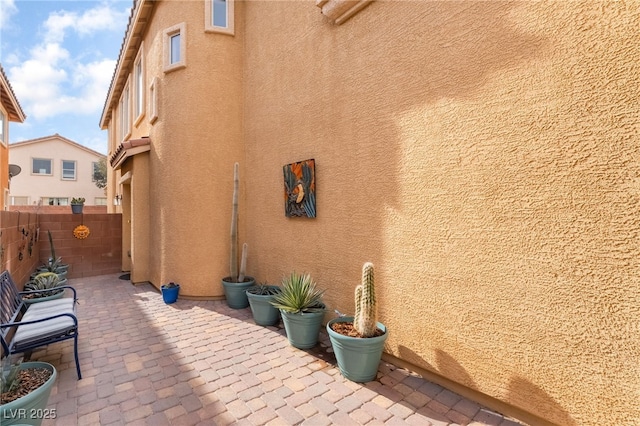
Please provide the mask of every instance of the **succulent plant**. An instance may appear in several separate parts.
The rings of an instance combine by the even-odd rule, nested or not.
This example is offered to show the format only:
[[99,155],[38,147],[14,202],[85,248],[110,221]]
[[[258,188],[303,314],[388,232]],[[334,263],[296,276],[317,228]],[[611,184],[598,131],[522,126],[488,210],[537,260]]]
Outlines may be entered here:
[[271,304],[277,308],[289,313],[297,313],[320,312],[325,311],[326,307],[322,300],[323,290],[316,289],[316,284],[309,274],[299,274],[292,272],[289,276],[283,278],[280,293],[273,296]]
[[360,285],[356,287],[355,294],[355,304],[354,327],[363,337],[371,337],[375,335],[377,328],[377,319],[376,321],[377,308],[374,283],[374,265],[370,262],[363,264],[362,275],[362,281]]
[[42,272],[37,274],[34,278],[27,282],[24,286],[24,291],[32,291],[39,290],[43,293],[32,293],[34,297],[41,297],[56,294],[64,290],[60,289],[56,291],[49,291],[64,284],[56,273],[52,272]]

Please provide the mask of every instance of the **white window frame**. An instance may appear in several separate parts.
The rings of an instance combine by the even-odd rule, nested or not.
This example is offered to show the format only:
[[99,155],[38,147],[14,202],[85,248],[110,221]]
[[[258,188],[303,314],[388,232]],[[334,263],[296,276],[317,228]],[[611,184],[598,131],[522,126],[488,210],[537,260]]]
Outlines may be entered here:
[[130,137],[131,133],[131,110],[130,81],[127,82],[122,92],[119,104],[119,113],[120,135],[121,142],[126,140]]
[[[164,72],[166,73],[186,67],[186,23],[183,22],[166,29],[163,31],[164,59]],[[180,41],[179,47],[180,51],[180,60],[173,63],[171,61],[171,41],[173,36],[180,35]]]
[[158,86],[158,78],[155,76],[149,88],[149,123],[152,124],[158,119],[158,107],[157,102],[158,94],[157,96]]
[[[51,159],[36,157],[32,157],[31,160],[31,175],[40,176],[52,176],[53,174],[53,160]],[[36,160],[40,160],[49,161],[50,165],[50,173],[44,173],[36,172],[34,166],[34,161]]]
[[0,109],[0,143],[5,146],[8,146],[7,135],[7,128],[8,128],[7,124],[8,120],[7,119],[7,115],[3,109]]
[[205,0],[205,32],[210,32],[234,35],[234,6],[235,0],[226,0],[225,2],[227,6],[226,11],[226,26],[220,26],[214,25],[214,4],[219,0]]
[[[22,205],[20,206],[28,205],[30,204],[29,197],[30,196],[17,196],[14,195],[10,196],[10,205],[14,206],[17,205]],[[16,200],[20,201],[20,203],[16,203]]]
[[142,42],[140,48],[134,63],[133,72],[134,86],[133,107],[134,125],[137,126],[142,120],[145,114],[145,109],[146,101],[145,97],[146,93],[145,80],[145,74],[144,53],[143,54],[144,45]]
[[[77,161],[71,160],[63,160],[65,159],[61,160],[61,177],[60,175],[61,180],[69,181],[73,181],[77,180]],[[73,176],[72,178],[68,178],[64,176],[65,169],[64,166],[65,162],[72,163],[73,165]]]

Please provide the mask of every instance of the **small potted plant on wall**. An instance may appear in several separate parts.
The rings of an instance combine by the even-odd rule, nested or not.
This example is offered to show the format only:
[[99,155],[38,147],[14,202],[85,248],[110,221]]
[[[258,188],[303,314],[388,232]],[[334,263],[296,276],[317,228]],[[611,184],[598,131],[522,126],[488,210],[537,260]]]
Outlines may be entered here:
[[372,380],[376,377],[385,341],[389,335],[385,326],[376,320],[377,309],[374,284],[374,268],[372,263],[368,262],[363,265],[362,282],[355,290],[355,313],[354,317],[341,316],[328,322],[326,328],[332,344],[340,372],[346,378],[352,381],[364,383]]
[[5,425],[16,425],[21,424],[40,425],[45,417],[42,413],[45,411],[51,391],[57,377],[57,371],[53,365],[43,362],[22,362],[22,356],[11,355],[2,359],[2,370],[0,384],[2,397],[0,401],[0,424]]
[[278,323],[280,319],[280,311],[271,304],[274,295],[278,294],[281,290],[279,286],[270,285],[266,283],[261,283],[247,289],[246,292],[254,319],[256,324],[265,326],[274,325]]
[[169,283],[161,285],[161,290],[163,301],[167,304],[171,304],[176,302],[178,298],[180,287],[180,285],[173,282],[169,282]]
[[78,214],[82,213],[84,204],[85,202],[85,198],[81,197],[77,198],[72,198],[71,203],[72,213],[77,214]]
[[293,272],[287,277],[283,278],[280,294],[273,295],[271,303],[280,310],[288,340],[292,346],[302,349],[311,348],[317,344],[319,333],[326,308],[322,298],[324,291],[317,289],[316,284],[309,274],[298,274]]
[[242,309],[250,305],[245,291],[256,283],[252,277],[246,277],[247,243],[243,244],[240,267],[238,269],[238,206],[239,184],[239,165],[236,161],[234,165],[234,187],[232,203],[232,215],[230,237],[230,275],[222,279],[222,282],[228,306],[234,309]]

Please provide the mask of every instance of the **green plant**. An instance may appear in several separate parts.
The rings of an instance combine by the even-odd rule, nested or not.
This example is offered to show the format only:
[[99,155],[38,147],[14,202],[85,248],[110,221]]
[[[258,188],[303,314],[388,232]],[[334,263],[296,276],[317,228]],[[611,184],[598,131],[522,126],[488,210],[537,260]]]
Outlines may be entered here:
[[248,292],[255,295],[274,295],[280,293],[280,287],[272,286],[265,282],[256,285],[247,289],[247,293]]
[[277,308],[289,313],[321,312],[327,309],[322,300],[323,290],[316,289],[316,284],[309,274],[304,274],[300,275],[293,271],[289,276],[283,278],[280,293],[273,296],[271,304]]
[[238,270],[238,208],[239,186],[239,163],[234,163],[234,186],[232,202],[232,214],[230,236],[230,271],[229,282],[235,282],[239,283],[244,281],[246,273],[247,243],[243,244],[240,267]]
[[4,357],[1,362],[1,367],[2,369],[0,377],[0,389],[2,393],[4,393],[12,391],[18,387],[20,383],[18,373],[23,359],[22,355],[12,354],[11,355]]
[[164,284],[160,287],[162,288],[174,288],[180,286],[174,282],[170,282],[166,284]]
[[33,296],[30,297],[41,297],[49,295],[56,294],[64,290],[60,289],[57,291],[49,291],[61,285],[60,277],[56,273],[52,272],[42,272],[37,274],[34,278],[26,283],[24,287],[24,291],[32,291],[39,290],[43,293],[31,293]]
[[371,337],[375,335],[377,328],[377,322],[376,318],[377,306],[375,294],[374,279],[374,267],[371,262],[367,262],[363,265],[362,274],[362,280],[360,285],[356,287],[355,294],[355,312],[353,326],[363,337]]
[[72,198],[71,203],[72,204],[84,204],[85,202],[85,198],[81,197],[77,198]]

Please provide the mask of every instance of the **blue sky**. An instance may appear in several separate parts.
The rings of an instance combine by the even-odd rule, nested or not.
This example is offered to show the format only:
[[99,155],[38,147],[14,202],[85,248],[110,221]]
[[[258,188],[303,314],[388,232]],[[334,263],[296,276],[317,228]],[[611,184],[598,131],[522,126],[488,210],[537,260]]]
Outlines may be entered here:
[[25,123],[11,123],[9,133],[10,143],[51,135],[56,133],[104,154],[107,154],[107,132],[100,129],[99,122],[126,28],[133,0],[56,1],[50,0],[0,0],[0,61],[19,102],[27,117]]

